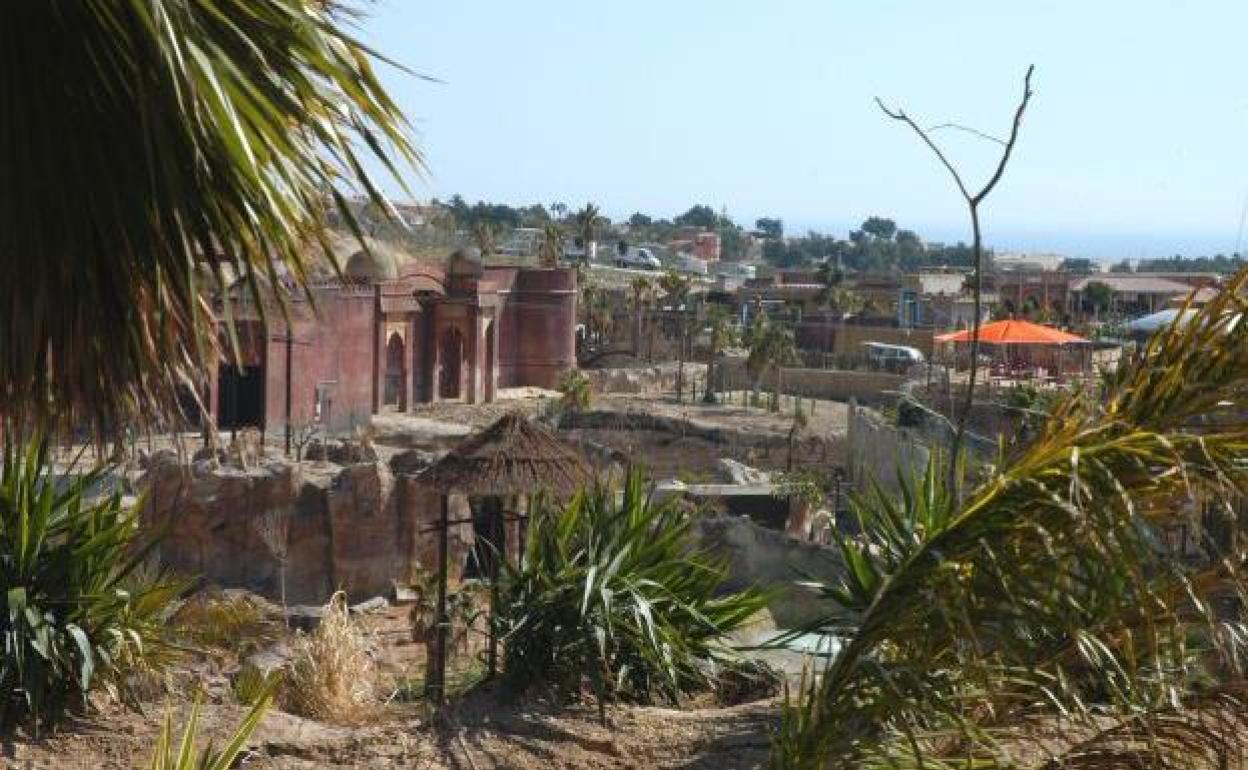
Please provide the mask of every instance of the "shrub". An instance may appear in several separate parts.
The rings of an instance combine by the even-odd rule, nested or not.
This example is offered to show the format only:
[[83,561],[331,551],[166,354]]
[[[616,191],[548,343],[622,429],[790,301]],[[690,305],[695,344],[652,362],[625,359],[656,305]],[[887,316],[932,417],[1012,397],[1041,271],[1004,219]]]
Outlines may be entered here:
[[561,396],[561,405],[566,409],[573,412],[588,409],[592,401],[592,387],[587,377],[577,369],[569,369],[561,376],[558,386]]
[[159,662],[169,605],[187,586],[159,575],[146,575],[142,567],[151,549],[138,542],[138,519],[134,510],[124,507],[118,491],[92,496],[106,485],[106,469],[99,468],[78,476],[57,477],[46,440],[39,434],[20,439],[11,429],[6,435],[0,481],[0,639],[0,730],[6,732],[25,722],[36,732],[59,722],[72,702],[83,702],[91,689],[102,686],[115,696],[123,694],[125,673]]
[[249,663],[245,663],[231,682],[231,691],[236,701],[242,705],[254,706],[263,698],[270,694],[282,680],[283,676],[282,670],[278,669],[267,675],[258,667]]
[[293,643],[293,656],[282,690],[284,706],[291,712],[308,717],[343,723],[358,722],[374,708],[377,702],[375,668],[365,635],[349,615],[345,595],[339,592],[328,602],[326,614],[312,634],[297,636]]
[[269,624],[265,619],[262,609],[246,597],[217,594],[201,594],[192,598],[179,608],[174,617],[174,632],[180,639],[202,647],[239,652],[269,641],[271,636]]
[[626,480],[622,502],[617,503],[614,490],[601,486],[580,493],[560,510],[537,499],[521,564],[517,568],[503,567],[497,620],[503,645],[504,678],[511,687],[522,690],[538,684],[549,685],[558,696],[576,696],[587,683],[600,701],[619,697],[648,702],[659,696],[675,702],[681,693],[708,685],[705,661],[733,657],[722,636],[740,626],[765,605],[766,596],[756,590],[723,594],[726,567],[689,544],[692,515],[673,503],[656,504],[647,496],[640,473],[632,472]]

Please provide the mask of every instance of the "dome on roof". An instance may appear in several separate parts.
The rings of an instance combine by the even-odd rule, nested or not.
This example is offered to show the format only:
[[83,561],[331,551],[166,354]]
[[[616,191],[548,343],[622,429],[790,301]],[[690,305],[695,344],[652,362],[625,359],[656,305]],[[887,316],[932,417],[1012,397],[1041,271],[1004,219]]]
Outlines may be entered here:
[[474,247],[456,249],[449,257],[449,273],[453,275],[465,276],[480,276],[484,269],[480,251]]
[[341,264],[346,277],[359,281],[374,282],[392,280],[398,276],[400,265],[407,261],[404,254],[396,249],[373,239],[365,238],[366,248],[358,248]]

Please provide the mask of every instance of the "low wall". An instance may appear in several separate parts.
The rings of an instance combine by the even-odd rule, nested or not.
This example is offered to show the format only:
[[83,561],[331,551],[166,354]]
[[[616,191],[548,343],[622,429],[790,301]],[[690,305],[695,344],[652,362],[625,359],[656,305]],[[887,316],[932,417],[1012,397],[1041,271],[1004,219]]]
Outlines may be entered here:
[[795,327],[795,341],[800,349],[822,351],[840,355],[865,354],[864,342],[874,342],[915,347],[930,357],[933,347],[934,332],[930,329],[913,329],[883,326],[866,326],[850,324],[843,324],[836,320],[804,319]]
[[[623,367],[596,369],[583,369],[582,374],[588,379],[594,393],[603,394],[632,394],[637,395],[652,394],[656,395],[675,391],[679,365],[675,362],[666,362],[661,364],[641,367]],[[687,384],[696,381],[701,382],[705,380],[706,372],[706,364],[686,361],[684,374]]]
[[[785,394],[846,402],[853,399],[863,403],[877,404],[892,401],[906,380],[904,376],[883,372],[872,372],[795,368],[782,368],[781,387]],[[716,365],[716,380],[718,390],[733,390],[748,389],[753,381],[742,359],[725,359]],[[764,377],[762,385],[765,391],[772,387],[772,374],[768,373]]]
[[[165,462],[153,466],[139,482],[147,501],[141,513],[146,527],[167,529],[159,551],[163,564],[176,572],[228,587],[242,587],[276,599],[279,595],[280,563],[259,532],[265,517],[284,517],[288,522],[286,582],[289,603],[322,603],[338,588],[357,598],[389,593],[392,581],[405,582],[418,565],[429,571],[436,567],[437,539],[429,530],[440,516],[440,497],[406,476],[393,474],[383,462],[341,466],[270,462],[251,470],[212,468],[206,463]],[[450,534],[452,580],[458,580],[473,539],[471,524],[454,526]],[[469,517],[468,501],[460,495],[450,497],[451,520]]]

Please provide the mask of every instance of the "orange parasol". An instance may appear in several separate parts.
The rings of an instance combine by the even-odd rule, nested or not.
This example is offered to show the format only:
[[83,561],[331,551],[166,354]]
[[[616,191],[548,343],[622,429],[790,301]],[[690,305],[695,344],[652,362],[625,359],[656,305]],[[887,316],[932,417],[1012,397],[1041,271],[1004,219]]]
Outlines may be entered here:
[[[1050,345],[1087,344],[1088,340],[1052,327],[1020,320],[1009,319],[985,324],[981,327],[979,338],[982,343],[998,345]],[[973,337],[972,329],[959,331],[935,336],[934,340],[938,342],[971,342]]]

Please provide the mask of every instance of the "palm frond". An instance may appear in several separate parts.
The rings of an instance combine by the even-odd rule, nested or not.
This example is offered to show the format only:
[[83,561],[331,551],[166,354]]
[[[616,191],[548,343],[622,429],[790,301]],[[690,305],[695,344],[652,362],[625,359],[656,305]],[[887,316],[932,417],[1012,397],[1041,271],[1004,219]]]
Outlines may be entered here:
[[[1185,703],[1203,685],[1238,673],[1245,631],[1226,600],[1244,596],[1239,576],[1246,550],[1234,503],[1248,487],[1248,350],[1240,292],[1248,280],[1242,273],[1186,327],[1170,327],[1151,341],[1143,355],[1123,367],[1100,392],[1076,392],[1057,405],[1035,439],[969,493],[960,507],[933,469],[896,499],[875,489],[857,500],[862,535],[840,541],[845,563],[842,581],[826,590],[842,609],[830,622],[843,639],[808,707],[797,747],[785,752],[787,767],[853,766],[927,760],[967,767],[995,754],[993,729],[1030,713],[1055,713],[1076,720]],[[1166,545],[1169,531],[1198,526],[1192,511],[1200,500],[1225,524],[1203,535],[1199,559]]]
[[333,261],[323,230],[326,212],[335,207],[359,234],[344,195],[357,190],[387,211],[386,200],[363,166],[368,155],[397,177],[400,166],[421,167],[421,157],[408,139],[406,122],[372,68],[377,56],[348,32],[354,11],[335,0],[50,0],[11,8],[0,28],[0,99],[7,107],[0,129],[0,165],[5,169],[0,208],[0,306],[5,309],[6,332],[0,340],[0,414],[45,417],[70,410],[102,431],[113,429],[135,414],[173,414],[176,386],[200,391],[204,367],[214,365],[221,349],[216,318],[232,316],[228,304],[218,312],[212,300],[238,278],[259,308],[260,285],[296,287],[307,278],[309,249],[319,248]]

